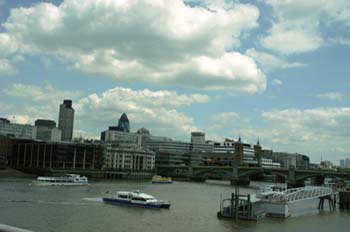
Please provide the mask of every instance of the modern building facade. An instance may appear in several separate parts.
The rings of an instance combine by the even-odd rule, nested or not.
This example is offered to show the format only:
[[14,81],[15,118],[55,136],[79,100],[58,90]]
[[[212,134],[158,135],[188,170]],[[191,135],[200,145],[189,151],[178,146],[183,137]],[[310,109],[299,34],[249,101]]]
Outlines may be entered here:
[[210,163],[225,164],[229,164],[234,161],[240,165],[247,166],[258,166],[259,162],[255,155],[255,151],[253,147],[249,144],[242,142],[241,137],[236,141],[232,139],[227,139],[223,142],[210,142],[213,146],[213,152],[206,156]]
[[124,113],[123,113],[120,118],[118,124],[118,128],[120,131],[129,132],[130,132],[130,125],[127,115]]
[[25,124],[11,123],[10,120],[8,120],[4,118],[0,118],[0,135],[16,138],[25,138],[30,139],[35,138],[36,132],[36,128],[31,125]]
[[115,130],[111,129],[111,127],[107,130],[102,132],[101,135],[101,141],[107,142],[111,142],[125,144],[136,144],[141,147],[142,140],[142,136],[140,134],[127,132]]
[[288,168],[291,166],[293,166],[300,169],[305,169],[309,168],[310,160],[308,156],[301,154],[297,153],[279,152],[275,152],[272,150],[262,150],[262,156],[265,158],[272,159],[273,161],[281,164],[281,167]]
[[341,168],[345,168],[349,169],[350,167],[350,158],[347,158],[340,160],[340,166]]
[[72,106],[72,100],[64,100],[62,105],[60,103],[59,114],[58,128],[62,131],[62,135],[61,140],[64,141],[72,141],[73,136],[74,118],[74,112],[75,112]]
[[346,158],[344,161],[345,168],[350,168],[350,158]]
[[55,142],[61,141],[62,136],[62,132],[60,129],[56,128],[56,124],[53,120],[39,119],[35,121],[36,133],[36,134],[35,138],[39,140],[52,141],[57,141]]
[[104,143],[104,164],[103,169],[108,170],[136,171],[148,171],[150,172],[154,170],[155,164],[155,154],[153,151],[136,146],[130,146],[126,144],[108,143]]
[[205,133],[201,132],[191,132],[191,143],[194,144],[205,144]]
[[111,126],[110,125],[109,130],[118,131],[129,133],[130,131],[130,123],[128,118],[126,114],[124,112],[119,119],[118,124],[117,126]]
[[10,157],[12,153],[12,140],[6,136],[4,136],[0,135],[0,168],[5,166],[8,164],[8,160]]
[[9,163],[12,167],[17,168],[46,169],[46,168],[53,169],[66,169],[73,170],[77,169],[81,170],[90,169],[101,169],[102,165],[102,147],[97,144],[71,143],[60,142],[13,139],[12,154]]

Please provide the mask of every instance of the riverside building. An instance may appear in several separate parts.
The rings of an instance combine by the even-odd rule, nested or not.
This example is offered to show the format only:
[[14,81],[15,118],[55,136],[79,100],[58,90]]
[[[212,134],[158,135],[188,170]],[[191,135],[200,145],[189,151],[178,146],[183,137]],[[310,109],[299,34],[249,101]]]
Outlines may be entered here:
[[35,120],[36,134],[35,138],[39,140],[52,141],[57,141],[55,142],[61,141],[62,135],[62,131],[56,127],[56,125],[55,121],[51,120],[41,119]]
[[15,168],[32,169],[46,169],[46,168],[59,170],[63,169],[76,170],[88,170],[101,169],[102,165],[102,147],[98,144],[77,143],[69,142],[63,142],[43,141],[23,139],[12,139],[12,154],[9,160],[9,165]]
[[30,139],[35,138],[36,132],[36,128],[31,125],[25,124],[11,123],[10,120],[4,118],[0,118],[0,135],[16,138],[25,138]]
[[209,143],[213,145],[213,150],[211,153],[205,154],[206,162],[209,165],[230,165],[235,162],[242,166],[249,166],[272,167],[280,167],[280,163],[275,162],[271,159],[262,157],[262,149],[260,145],[259,141],[253,146],[247,143],[242,142],[241,138],[239,138],[238,141],[231,139],[227,139],[223,142],[217,142],[209,141]]
[[155,153],[152,151],[141,147],[136,145],[132,146],[129,144],[108,143],[103,145],[104,147],[104,170],[111,170],[134,171],[153,171],[155,164]]

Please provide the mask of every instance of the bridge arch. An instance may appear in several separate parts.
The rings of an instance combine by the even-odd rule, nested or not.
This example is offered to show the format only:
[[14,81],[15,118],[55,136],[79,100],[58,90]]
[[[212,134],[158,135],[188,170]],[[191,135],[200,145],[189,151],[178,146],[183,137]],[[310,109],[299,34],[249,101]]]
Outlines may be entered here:
[[288,178],[288,174],[287,173],[283,173],[276,170],[272,170],[261,168],[260,169],[244,170],[240,171],[239,173],[239,177],[247,177],[260,174],[269,174],[278,176],[284,178],[282,179],[286,179]]
[[205,169],[197,171],[194,171],[193,176],[197,177],[201,177],[203,179],[209,179],[207,178],[211,175],[216,175],[221,178],[230,177],[232,177],[232,170],[217,169],[213,168],[214,169]]

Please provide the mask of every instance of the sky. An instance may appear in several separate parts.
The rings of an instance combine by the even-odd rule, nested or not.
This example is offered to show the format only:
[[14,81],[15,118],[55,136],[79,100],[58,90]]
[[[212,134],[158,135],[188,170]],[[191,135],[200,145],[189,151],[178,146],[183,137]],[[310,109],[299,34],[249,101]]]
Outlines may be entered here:
[[26,1],[0,0],[0,117],[5,117],[14,122],[32,124],[39,118],[58,120],[59,104],[65,99],[72,99],[75,112],[74,136],[88,138],[98,138],[101,131],[112,125],[117,125],[120,115],[124,112],[129,116],[132,132],[144,126],[154,135],[164,136],[183,141],[190,141],[190,131],[204,131],[208,140],[222,141],[226,138],[237,139],[240,135],[243,141],[253,144],[259,139],[263,147],[277,151],[297,152],[310,156],[312,162],[318,163],[323,159],[339,164],[339,159],[350,157],[350,58],[350,0],[230,0],[84,0]]

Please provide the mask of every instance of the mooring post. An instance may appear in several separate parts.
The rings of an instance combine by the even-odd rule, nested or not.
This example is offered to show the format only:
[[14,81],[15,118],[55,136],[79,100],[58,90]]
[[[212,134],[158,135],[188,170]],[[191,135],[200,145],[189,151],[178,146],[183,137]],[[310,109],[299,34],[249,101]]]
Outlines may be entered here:
[[236,184],[235,191],[235,221],[238,221],[238,215],[239,211],[238,213],[239,207],[238,208],[239,204],[239,188]]

